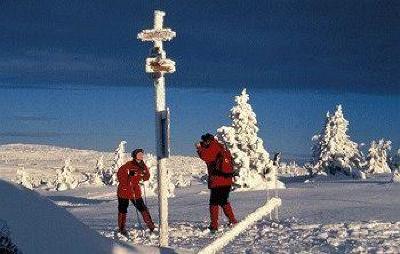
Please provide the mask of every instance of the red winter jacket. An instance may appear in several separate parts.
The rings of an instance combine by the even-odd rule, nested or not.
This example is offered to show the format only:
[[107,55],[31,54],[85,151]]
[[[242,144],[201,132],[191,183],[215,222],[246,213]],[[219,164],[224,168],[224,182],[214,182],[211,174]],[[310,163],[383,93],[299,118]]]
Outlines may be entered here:
[[[121,166],[117,172],[117,176],[119,183],[118,187],[117,194],[119,198],[132,199],[137,199],[141,198],[141,190],[139,184],[140,180],[146,181],[150,179],[150,174],[148,169],[144,162],[140,165],[136,160],[132,160]],[[134,172],[134,175],[132,176],[129,175],[129,172]]]
[[223,176],[218,174],[218,172],[216,168],[216,163],[217,155],[224,150],[223,145],[217,142],[219,141],[216,140],[212,140],[208,148],[200,146],[197,150],[197,152],[199,156],[202,160],[206,162],[207,166],[208,174],[208,188],[210,189],[227,186],[231,186],[233,182],[232,177]]

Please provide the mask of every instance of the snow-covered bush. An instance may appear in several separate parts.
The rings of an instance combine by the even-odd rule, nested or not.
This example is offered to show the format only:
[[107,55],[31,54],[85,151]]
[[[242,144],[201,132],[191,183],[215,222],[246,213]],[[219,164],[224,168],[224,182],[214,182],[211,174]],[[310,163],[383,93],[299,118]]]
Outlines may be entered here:
[[70,159],[65,159],[65,164],[61,169],[57,169],[56,173],[57,173],[56,179],[54,184],[57,191],[62,191],[70,189],[74,189],[78,186],[79,182],[78,178],[74,176],[73,172],[74,173],[75,169],[72,167]]
[[113,163],[111,167],[103,171],[103,175],[102,177],[104,184],[109,185],[117,185],[118,183],[117,173],[119,168],[128,161],[128,157],[126,154],[126,141],[121,141],[118,147],[115,151],[114,154],[115,154]]
[[173,182],[174,186],[179,188],[186,187],[191,185],[191,176],[186,176],[181,172],[176,172],[174,175]]
[[217,139],[222,143],[230,150],[234,160],[234,170],[239,175],[235,177],[235,185],[242,189],[263,189],[284,188],[284,184],[276,179],[276,168],[273,163],[264,147],[263,140],[257,134],[259,130],[257,123],[256,115],[253,111],[251,106],[248,102],[249,98],[245,88],[240,95],[235,97],[236,105],[230,110],[230,118],[233,120],[231,126],[223,126],[217,130]]
[[104,156],[102,156],[97,160],[96,165],[96,167],[94,173],[89,173],[88,176],[88,183],[94,185],[104,185],[103,177],[104,165]]
[[277,173],[278,175],[291,176],[303,176],[308,174],[307,168],[299,166],[295,161],[292,161],[288,164],[284,162],[281,162],[278,168]]
[[391,162],[391,168],[394,170],[399,170],[400,172],[400,149],[398,149],[396,154],[394,156]]
[[[146,154],[144,160],[145,163],[149,170],[150,174],[150,178],[149,180],[144,182],[143,191],[145,191],[147,196],[154,196],[158,195],[158,175],[157,164],[157,160],[155,156],[151,154]],[[171,172],[167,171],[167,175],[168,197],[174,197],[175,195],[174,190],[175,192],[175,186],[171,181]]]
[[31,189],[31,190],[39,187],[42,186],[50,185],[50,182],[47,175],[29,174],[25,171],[23,167],[22,168],[17,170],[16,175],[14,182],[23,186],[26,188]]
[[365,166],[366,168],[366,172],[372,174],[386,173],[390,173],[392,171],[391,170],[388,163],[388,151],[390,151],[391,147],[391,141],[386,141],[382,139],[377,142],[376,141],[372,141],[371,146],[368,151],[367,162]]
[[34,185],[34,180],[32,176],[25,172],[23,168],[22,169],[18,169],[16,173],[16,177],[14,182],[20,185],[24,186],[24,187],[32,190],[35,186]]
[[394,170],[392,176],[392,182],[399,183],[400,183],[400,171],[398,170]]
[[356,178],[365,178],[365,174],[360,170],[362,166],[362,156],[358,148],[358,144],[352,141],[347,133],[349,122],[344,118],[341,105],[338,105],[334,113],[333,114],[327,113],[325,124],[319,134],[314,136],[312,139],[314,143],[313,148],[313,173],[319,173],[323,172],[327,173],[336,174],[336,172],[342,172],[347,175],[350,175]]
[[22,253],[14,243],[12,242],[11,235],[10,231],[5,221],[1,220],[0,221],[0,253],[3,254],[22,254]]

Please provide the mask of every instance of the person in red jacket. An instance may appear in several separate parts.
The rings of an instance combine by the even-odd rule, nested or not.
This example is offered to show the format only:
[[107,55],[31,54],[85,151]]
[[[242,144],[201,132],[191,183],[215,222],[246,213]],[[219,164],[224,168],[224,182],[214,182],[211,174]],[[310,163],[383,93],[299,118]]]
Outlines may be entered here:
[[218,224],[219,206],[221,206],[225,215],[228,217],[230,224],[236,224],[237,222],[232,209],[231,205],[228,201],[230,191],[233,183],[232,176],[230,175],[221,174],[216,167],[216,163],[218,155],[224,150],[224,146],[217,141],[212,134],[207,133],[201,137],[201,142],[196,144],[197,152],[200,158],[205,162],[207,166],[208,176],[208,187],[211,191],[209,203],[210,217],[211,221],[209,229],[212,231],[216,231],[218,228]]
[[141,189],[139,183],[141,180],[146,181],[150,179],[150,174],[148,169],[143,160],[144,154],[143,149],[137,149],[132,152],[132,160],[126,163],[120,167],[117,173],[117,176],[119,183],[117,191],[118,201],[118,224],[119,232],[125,235],[127,234],[126,227],[125,229],[127,209],[129,205],[129,199],[135,207],[135,208],[139,210],[143,218],[143,219],[150,231],[153,231],[155,227],[149,212],[142,198],[141,193]]

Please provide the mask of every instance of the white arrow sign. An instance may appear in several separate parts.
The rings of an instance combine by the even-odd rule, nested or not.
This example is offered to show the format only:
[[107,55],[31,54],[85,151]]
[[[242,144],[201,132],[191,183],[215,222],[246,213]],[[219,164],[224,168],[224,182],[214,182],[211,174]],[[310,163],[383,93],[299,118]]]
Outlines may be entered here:
[[163,29],[158,30],[154,29],[148,30],[144,30],[140,33],[138,35],[138,39],[140,39],[143,41],[169,41],[176,37],[176,33],[170,29],[169,28],[165,28]]

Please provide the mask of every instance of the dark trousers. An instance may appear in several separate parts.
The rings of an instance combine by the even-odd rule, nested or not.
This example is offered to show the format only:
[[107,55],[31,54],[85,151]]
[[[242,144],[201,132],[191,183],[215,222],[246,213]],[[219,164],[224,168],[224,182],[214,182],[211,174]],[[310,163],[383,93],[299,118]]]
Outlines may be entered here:
[[209,189],[211,190],[211,192],[209,204],[212,205],[218,205],[223,206],[227,204],[228,202],[229,194],[231,190],[231,187],[229,186],[225,187],[222,187]]
[[[118,196],[118,209],[119,213],[127,213],[127,211],[129,204],[129,199],[119,198]],[[142,198],[141,198],[134,200],[133,198],[131,201],[136,208],[137,209],[141,212],[142,212],[148,209],[147,208]]]

